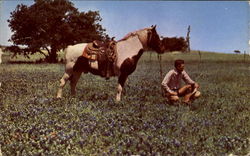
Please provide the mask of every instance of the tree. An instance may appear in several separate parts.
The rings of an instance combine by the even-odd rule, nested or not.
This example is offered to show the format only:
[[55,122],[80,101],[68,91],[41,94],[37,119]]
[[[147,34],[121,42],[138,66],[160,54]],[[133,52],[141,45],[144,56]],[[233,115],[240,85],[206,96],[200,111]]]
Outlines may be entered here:
[[[54,63],[57,62],[57,53],[68,45],[83,42],[89,42],[95,40],[105,40],[110,38],[105,32],[106,31],[99,23],[102,19],[97,11],[79,12],[73,5],[69,0],[35,0],[33,5],[27,6],[22,4],[17,6],[15,10],[11,13],[11,18],[8,20],[10,29],[13,33],[10,40],[14,43],[11,47],[7,48],[15,54],[22,54],[28,57],[30,54],[34,54],[38,52],[43,54],[48,62]],[[25,48],[19,48],[20,46]]]
[[240,50],[234,50],[235,53],[241,53]]
[[162,39],[162,43],[164,46],[166,52],[179,51],[184,51],[182,52],[186,51],[186,50],[188,47],[187,43],[183,37],[178,37],[180,38],[175,37],[169,38],[170,37],[166,37]]
[[189,24],[188,29],[188,30],[186,38],[187,47],[186,52],[190,52],[190,32],[191,28]]

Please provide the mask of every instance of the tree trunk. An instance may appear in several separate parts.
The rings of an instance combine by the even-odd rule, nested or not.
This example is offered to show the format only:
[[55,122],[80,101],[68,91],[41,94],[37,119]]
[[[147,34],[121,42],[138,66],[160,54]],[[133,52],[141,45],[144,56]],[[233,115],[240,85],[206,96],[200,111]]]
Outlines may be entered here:
[[50,63],[57,63],[58,62],[57,57],[57,52],[56,54],[57,50],[56,48],[52,48],[50,52],[49,53],[48,58],[47,56],[47,61]]

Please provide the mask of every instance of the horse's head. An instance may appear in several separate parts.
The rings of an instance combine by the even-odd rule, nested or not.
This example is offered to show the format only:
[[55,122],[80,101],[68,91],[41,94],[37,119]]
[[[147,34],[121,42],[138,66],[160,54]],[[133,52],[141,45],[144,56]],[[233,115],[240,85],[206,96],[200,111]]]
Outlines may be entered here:
[[151,26],[151,28],[148,28],[147,31],[147,47],[149,47],[149,48],[154,50],[158,53],[163,53],[164,47],[163,48],[162,43],[158,34],[156,30],[156,24],[155,26]]

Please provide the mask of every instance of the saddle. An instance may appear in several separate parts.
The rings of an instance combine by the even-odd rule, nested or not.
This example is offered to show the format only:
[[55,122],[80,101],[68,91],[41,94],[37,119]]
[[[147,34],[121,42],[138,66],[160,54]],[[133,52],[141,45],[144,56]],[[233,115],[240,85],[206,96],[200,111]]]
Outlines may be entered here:
[[88,59],[89,60],[89,64],[92,68],[93,65],[99,72],[99,74],[103,77],[109,78],[110,77],[115,75],[114,69],[113,66],[117,56],[116,51],[116,41],[112,40],[108,42],[104,42],[96,40],[95,40],[92,42],[87,44],[87,45],[83,51],[83,52],[82,56]]

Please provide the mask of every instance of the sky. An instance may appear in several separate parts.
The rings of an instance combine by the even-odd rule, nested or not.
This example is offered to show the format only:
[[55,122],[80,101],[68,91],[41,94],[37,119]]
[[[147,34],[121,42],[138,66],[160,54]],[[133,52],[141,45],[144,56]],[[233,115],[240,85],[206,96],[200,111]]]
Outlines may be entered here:
[[[191,49],[196,50],[227,53],[234,53],[234,50],[246,51],[250,53],[250,28],[250,11],[249,13],[250,4],[246,1],[113,1],[88,1],[72,0],[75,8],[82,12],[93,11],[99,11],[102,21],[99,23],[106,29],[106,33],[111,37],[115,37],[116,41],[120,39],[128,33],[139,29],[149,27],[152,25],[157,25],[157,31],[160,36],[169,37],[186,37],[188,25],[191,25],[190,39]],[[10,17],[10,12],[14,11],[17,5],[22,3],[29,6],[35,3],[31,0],[0,0],[0,45],[11,45],[8,41],[12,34],[8,26],[7,18],[8,20]]]

